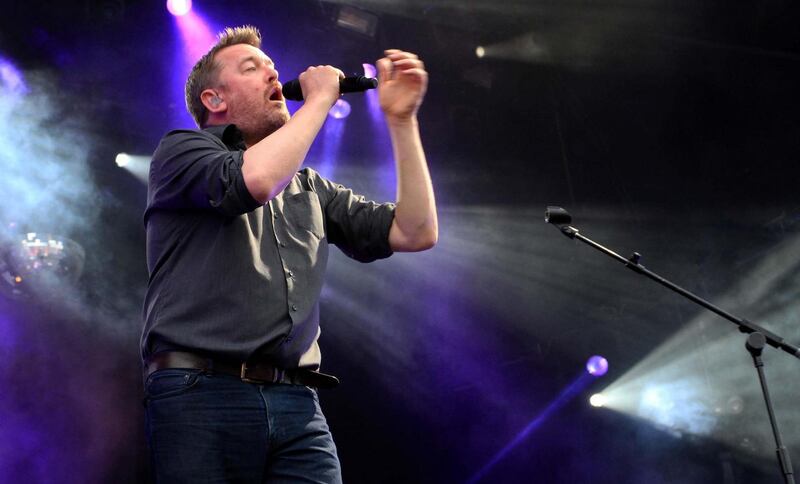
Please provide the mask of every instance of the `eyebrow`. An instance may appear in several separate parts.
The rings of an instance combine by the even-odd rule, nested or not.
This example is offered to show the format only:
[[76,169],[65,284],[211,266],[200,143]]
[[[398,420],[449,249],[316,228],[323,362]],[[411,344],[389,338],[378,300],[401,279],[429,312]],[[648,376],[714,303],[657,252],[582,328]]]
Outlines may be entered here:
[[268,56],[260,57],[253,55],[249,55],[241,60],[239,63],[239,68],[245,63],[249,61],[253,62],[258,65],[263,62],[270,64],[274,66],[274,62]]

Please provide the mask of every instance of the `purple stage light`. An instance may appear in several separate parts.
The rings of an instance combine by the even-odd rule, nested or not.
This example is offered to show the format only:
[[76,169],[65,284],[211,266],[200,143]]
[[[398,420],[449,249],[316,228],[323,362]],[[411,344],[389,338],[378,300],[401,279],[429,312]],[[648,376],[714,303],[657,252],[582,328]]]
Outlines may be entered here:
[[340,146],[347,123],[343,122],[332,121],[325,123],[322,130],[321,143],[315,143],[315,152],[313,156],[318,160],[314,168],[325,177],[332,178],[336,176],[337,161],[340,156]]
[[330,116],[336,119],[342,119],[347,117],[351,113],[351,108],[350,104],[346,101],[342,99],[338,99],[329,112],[329,116]]
[[186,80],[193,66],[214,44],[216,40],[212,27],[196,8],[181,16],[173,16],[176,35],[174,39],[173,57],[165,60],[169,63],[169,80],[172,86],[169,90],[173,95],[170,112],[171,118],[170,124],[176,126],[189,126],[194,125],[194,121],[184,108],[184,88]]
[[191,11],[192,5],[192,0],[167,0],[167,8],[170,13],[175,16],[182,16],[186,14]]
[[[176,24],[179,31],[183,46],[182,50],[184,55],[182,62],[186,67],[185,72],[180,72],[181,86],[185,81],[186,77],[194,64],[214,45],[216,38],[208,22],[195,11],[190,11],[185,15],[176,17]],[[181,98],[183,95],[183,87],[180,90]]]
[[364,76],[367,77],[373,78],[377,77],[377,71],[376,67],[372,64],[368,63],[363,63]]
[[605,358],[601,356],[595,355],[588,359],[586,366],[588,373],[596,377],[599,377],[605,375],[608,369],[608,362]]
[[497,463],[504,459],[512,450],[520,444],[535,430],[553,414],[590,384],[591,380],[590,376],[581,372],[577,379],[560,393],[539,415],[529,422],[527,426],[510,442],[506,446],[493,456],[491,460],[485,465],[467,481],[467,484],[476,484],[481,481]]

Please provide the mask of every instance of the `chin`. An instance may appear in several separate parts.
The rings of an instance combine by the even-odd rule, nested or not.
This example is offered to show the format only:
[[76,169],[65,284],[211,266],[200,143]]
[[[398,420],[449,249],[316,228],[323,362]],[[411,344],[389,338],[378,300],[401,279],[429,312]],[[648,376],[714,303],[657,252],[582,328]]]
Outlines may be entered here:
[[285,105],[279,114],[281,118],[281,126],[287,122],[288,122],[291,117],[291,116],[287,108],[286,109]]
[[283,113],[271,113],[260,125],[255,131],[261,134],[260,139],[270,135],[285,125],[290,118],[289,112]]
[[284,111],[273,114],[268,121],[268,125],[270,130],[270,134],[278,129],[282,127],[287,123],[290,118],[290,115],[288,111]]

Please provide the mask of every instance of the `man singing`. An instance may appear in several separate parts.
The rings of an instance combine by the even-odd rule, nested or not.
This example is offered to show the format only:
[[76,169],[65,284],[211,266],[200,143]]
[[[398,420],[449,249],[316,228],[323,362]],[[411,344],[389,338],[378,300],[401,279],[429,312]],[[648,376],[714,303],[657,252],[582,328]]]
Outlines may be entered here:
[[142,340],[145,376],[147,438],[156,482],[175,483],[224,482],[256,483],[267,482],[341,483],[341,472],[336,450],[315,390],[336,386],[337,378],[320,372],[318,304],[330,242],[358,261],[367,262],[387,257],[395,251],[422,251],[436,244],[438,233],[434,196],[418,128],[417,112],[427,88],[427,71],[415,54],[389,49],[378,62],[380,103],[390,132],[398,179],[396,204],[371,202],[301,166],[339,92],[340,70],[330,66],[310,67],[298,77],[306,101],[292,117],[288,112],[273,61],[260,49],[261,37],[256,27],[226,28],[213,48],[196,63],[186,83],[186,105],[201,130],[175,130],[164,136],[154,154],[149,175],[148,203],[145,213],[149,283],[144,305],[144,329]]

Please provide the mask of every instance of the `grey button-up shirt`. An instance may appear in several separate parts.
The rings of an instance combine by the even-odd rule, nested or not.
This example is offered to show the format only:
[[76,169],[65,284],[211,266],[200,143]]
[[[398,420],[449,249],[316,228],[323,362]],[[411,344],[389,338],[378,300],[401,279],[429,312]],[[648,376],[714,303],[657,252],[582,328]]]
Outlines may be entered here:
[[202,131],[179,130],[168,133],[156,149],[150,168],[147,206],[144,217],[147,236],[147,260],[150,277],[143,310],[144,324],[141,346],[143,358],[160,351],[181,350],[240,361],[265,359],[283,368],[319,368],[319,301],[328,254],[328,243],[334,243],[350,257],[366,263],[392,254],[387,238],[394,214],[394,204],[370,202],[308,168],[297,173],[283,192],[264,205],[253,199],[245,185],[241,170],[245,148],[240,131],[233,125],[210,127]]

